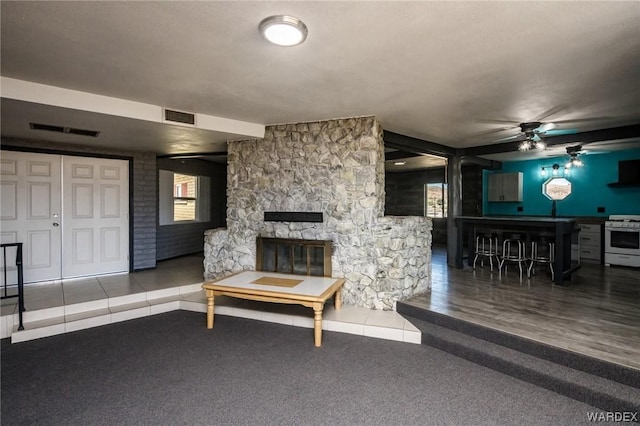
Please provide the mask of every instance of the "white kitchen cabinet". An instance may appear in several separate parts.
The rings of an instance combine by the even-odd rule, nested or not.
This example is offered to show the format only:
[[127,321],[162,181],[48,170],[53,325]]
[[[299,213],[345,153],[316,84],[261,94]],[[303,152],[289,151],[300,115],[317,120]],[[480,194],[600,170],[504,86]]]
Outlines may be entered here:
[[523,172],[508,172],[506,173],[492,173],[488,175],[488,202],[521,202],[523,193]]
[[581,229],[580,234],[580,256],[581,262],[594,263],[601,263],[601,253],[602,249],[601,228],[601,224],[585,224],[583,223],[578,225]]

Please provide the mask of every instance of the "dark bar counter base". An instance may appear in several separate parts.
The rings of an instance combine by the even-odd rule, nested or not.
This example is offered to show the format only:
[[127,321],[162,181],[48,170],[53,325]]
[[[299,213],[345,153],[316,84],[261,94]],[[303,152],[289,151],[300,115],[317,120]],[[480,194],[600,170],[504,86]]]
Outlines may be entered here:
[[465,232],[467,233],[469,254],[467,264],[472,267],[475,236],[477,232],[490,230],[497,233],[501,237],[504,233],[517,232],[527,235],[527,247],[530,247],[531,235],[542,233],[553,234],[555,241],[555,260],[553,265],[555,273],[554,283],[562,285],[580,266],[577,253],[575,259],[572,259],[572,241],[578,241],[579,228],[575,218],[535,217],[481,217],[459,216],[455,218],[457,233],[457,241],[455,265],[461,270],[464,266],[464,240]]

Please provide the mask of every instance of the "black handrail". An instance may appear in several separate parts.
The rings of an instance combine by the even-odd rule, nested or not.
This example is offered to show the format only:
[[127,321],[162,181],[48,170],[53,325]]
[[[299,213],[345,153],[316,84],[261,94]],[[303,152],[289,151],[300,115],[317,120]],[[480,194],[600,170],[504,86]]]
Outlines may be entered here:
[[[19,323],[18,330],[24,330],[22,313],[25,311],[24,302],[24,293],[23,270],[23,262],[22,249],[23,243],[4,243],[0,245],[3,251],[4,295],[0,297],[1,299],[18,297]],[[15,262],[17,273],[17,278],[18,294],[9,296],[7,293],[7,250],[8,247],[16,247],[16,257]]]

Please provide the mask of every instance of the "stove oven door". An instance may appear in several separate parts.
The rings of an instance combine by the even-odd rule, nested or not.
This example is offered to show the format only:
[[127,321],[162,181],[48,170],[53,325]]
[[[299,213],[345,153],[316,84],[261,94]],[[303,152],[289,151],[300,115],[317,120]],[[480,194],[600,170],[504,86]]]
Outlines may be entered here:
[[640,256],[640,228],[625,228],[605,226],[605,253],[613,253],[629,255]]

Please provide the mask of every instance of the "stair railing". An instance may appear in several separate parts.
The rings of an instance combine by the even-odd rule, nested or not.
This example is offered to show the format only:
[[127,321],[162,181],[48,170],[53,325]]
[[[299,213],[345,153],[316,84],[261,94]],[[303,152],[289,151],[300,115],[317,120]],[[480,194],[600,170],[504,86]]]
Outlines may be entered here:
[[[22,248],[23,243],[4,243],[1,244],[3,255],[3,265],[2,263],[3,275],[4,293],[0,298],[2,299],[18,297],[19,325],[18,330],[24,330],[23,321],[23,312],[25,311],[24,302],[23,262]],[[7,249],[11,247],[16,247],[15,267],[17,274],[17,280],[18,294],[8,295],[8,282],[7,271],[9,270],[9,266],[7,263]]]

